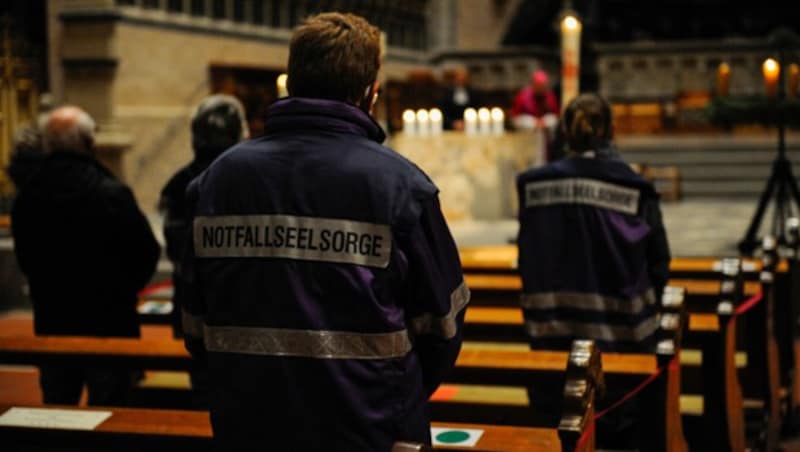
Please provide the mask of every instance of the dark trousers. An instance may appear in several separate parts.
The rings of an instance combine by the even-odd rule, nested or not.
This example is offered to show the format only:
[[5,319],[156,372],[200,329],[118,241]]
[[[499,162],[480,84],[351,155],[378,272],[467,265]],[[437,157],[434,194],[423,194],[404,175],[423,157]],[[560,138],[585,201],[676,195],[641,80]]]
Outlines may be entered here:
[[40,367],[40,384],[42,391],[44,404],[75,405],[79,402],[84,385],[88,387],[88,404],[103,406],[124,406],[128,403],[131,391],[141,372],[126,370],[95,368],[89,368],[71,365],[48,365]]

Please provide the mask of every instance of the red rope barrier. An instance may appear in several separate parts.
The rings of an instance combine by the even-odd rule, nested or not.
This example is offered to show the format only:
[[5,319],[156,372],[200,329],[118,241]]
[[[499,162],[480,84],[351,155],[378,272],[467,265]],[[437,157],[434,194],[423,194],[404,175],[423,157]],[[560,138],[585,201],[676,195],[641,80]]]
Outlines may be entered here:
[[595,414],[592,419],[591,424],[581,436],[576,446],[576,451],[580,450],[585,444],[594,431],[596,421],[625,403],[634,397],[658,378],[665,369],[674,370],[678,365],[679,352],[666,366],[658,368],[655,372],[651,374],[646,378],[635,388],[610,406],[602,411]]
[[[616,402],[604,410],[594,415],[590,425],[587,429],[581,436],[576,446],[576,451],[580,450],[586,443],[594,431],[596,421],[602,417],[625,403],[642,391],[646,387],[658,378],[663,371],[667,368],[674,370],[680,365],[676,355],[667,366],[660,368],[644,380],[635,388]],[[734,313],[735,317],[744,314],[763,300],[763,292],[759,292],[738,306]]]
[[733,314],[736,316],[742,315],[751,309],[760,302],[763,298],[763,292],[759,290],[759,292],[738,306]]
[[172,288],[173,284],[171,280],[166,280],[164,281],[147,286],[141,290],[138,294],[140,298],[149,296],[155,293],[168,288]]

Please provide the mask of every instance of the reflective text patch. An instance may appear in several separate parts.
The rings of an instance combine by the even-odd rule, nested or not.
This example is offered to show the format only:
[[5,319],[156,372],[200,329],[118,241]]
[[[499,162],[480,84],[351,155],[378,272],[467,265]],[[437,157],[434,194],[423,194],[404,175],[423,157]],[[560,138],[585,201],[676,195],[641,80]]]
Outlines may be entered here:
[[392,242],[390,226],[349,220],[281,215],[246,215],[236,216],[197,217],[194,221],[194,248],[197,257],[271,257],[353,264],[385,268],[389,265]]
[[635,189],[587,178],[570,178],[548,181],[532,182],[525,185],[525,207],[531,207],[558,204],[585,204],[617,211],[628,214],[634,215],[638,212],[639,191]]

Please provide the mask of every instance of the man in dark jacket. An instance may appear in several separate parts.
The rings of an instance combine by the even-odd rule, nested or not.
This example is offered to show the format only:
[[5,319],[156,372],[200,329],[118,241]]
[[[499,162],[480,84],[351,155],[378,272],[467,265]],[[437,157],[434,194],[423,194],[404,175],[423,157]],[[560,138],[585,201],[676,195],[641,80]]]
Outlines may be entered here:
[[[243,107],[235,97],[224,95],[213,95],[201,101],[191,121],[192,145],[195,157],[188,165],[182,168],[170,179],[161,192],[159,207],[164,213],[164,233],[167,255],[173,265],[173,306],[172,319],[174,337],[183,337],[182,313],[186,295],[184,288],[181,260],[189,243],[192,219],[190,216],[185,194],[189,183],[200,174],[224,151],[248,136],[248,130]],[[190,371],[194,407],[200,409],[208,409],[208,380],[206,364],[197,356]]]
[[173,175],[162,190],[158,208],[164,213],[164,232],[167,256],[173,264],[173,280],[178,282],[174,284],[173,307],[173,329],[176,337],[183,337],[181,321],[181,308],[184,304],[183,284],[178,281],[182,278],[180,261],[184,254],[191,226],[191,220],[187,206],[185,192],[190,182],[201,173],[223,152],[249,135],[243,107],[235,97],[224,95],[212,95],[203,100],[197,108],[191,122],[192,147],[195,159]]
[[[131,191],[93,158],[94,122],[85,112],[75,107],[61,107],[50,114],[43,130],[43,139],[47,157],[20,192],[12,209],[12,229],[19,266],[28,279],[34,308],[34,326],[36,335],[63,335],[139,337],[139,326],[136,309],[137,293],[148,281],[154,272],[160,250],[147,221],[138,208]],[[133,381],[132,372],[67,365],[41,367],[41,384],[45,403],[74,404],[78,402],[84,383],[88,385],[90,405],[122,405]]]
[[464,309],[469,297],[461,271],[457,250],[439,207],[436,188],[421,170],[381,143],[386,136],[369,114],[374,104],[380,60],[379,31],[357,15],[329,13],[310,18],[296,30],[290,44],[287,85],[291,96],[269,107],[264,137],[240,144],[223,154],[188,188],[195,210],[193,245],[184,266],[185,279],[191,289],[184,326],[188,347],[194,356],[208,355],[211,383],[211,420],[215,437],[223,450],[251,450],[254,444],[281,451],[389,451],[396,440],[431,442],[427,400],[453,365],[460,348]]
[[444,129],[449,130],[464,130],[464,125],[463,117],[465,109],[470,108],[478,108],[482,107],[479,95],[470,85],[469,73],[466,68],[460,67],[453,72],[453,86],[447,89],[445,94],[439,103],[443,114]]

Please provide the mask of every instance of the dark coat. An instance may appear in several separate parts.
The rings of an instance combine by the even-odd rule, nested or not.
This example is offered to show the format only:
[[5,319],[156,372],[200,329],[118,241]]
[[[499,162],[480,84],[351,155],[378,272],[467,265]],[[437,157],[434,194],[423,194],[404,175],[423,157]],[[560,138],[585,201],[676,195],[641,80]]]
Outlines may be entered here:
[[589,338],[597,340],[603,350],[647,351],[654,343],[659,297],[667,281],[670,253],[660,213],[658,196],[651,184],[633,172],[625,162],[611,154],[602,151],[596,158],[573,156],[521,174],[517,182],[520,203],[519,262],[524,294],[522,300],[528,332],[535,347],[568,347],[572,339]]
[[55,334],[109,336],[139,336],[139,325],[136,308],[137,293],[152,277],[159,255],[159,248],[146,219],[138,208],[132,192],[90,156],[64,152],[55,152],[47,157],[20,192],[12,209],[12,230],[17,258],[21,269],[28,279],[34,308],[34,326],[37,334]]
[[239,144],[221,156],[189,186],[189,199],[196,206],[193,245],[182,269],[191,291],[184,330],[193,355],[207,355],[211,381],[211,418],[215,436],[225,450],[250,450],[255,443],[277,450],[318,451],[389,451],[396,440],[430,442],[427,400],[453,365],[460,348],[464,306],[468,300],[457,250],[439,207],[436,188],[421,170],[381,143],[385,135],[370,117],[351,105],[332,101],[291,98],[273,103],[268,112],[265,137]]
[[191,222],[190,212],[187,204],[186,193],[189,183],[209,165],[210,161],[195,159],[191,163],[180,169],[172,176],[162,190],[159,203],[159,208],[164,214],[164,227],[163,231],[166,244],[166,255],[173,265],[172,279],[174,284],[172,321],[173,331],[176,337],[183,337],[181,316],[182,308],[185,304],[184,284],[180,282],[182,278],[181,262],[186,250],[190,236]]

